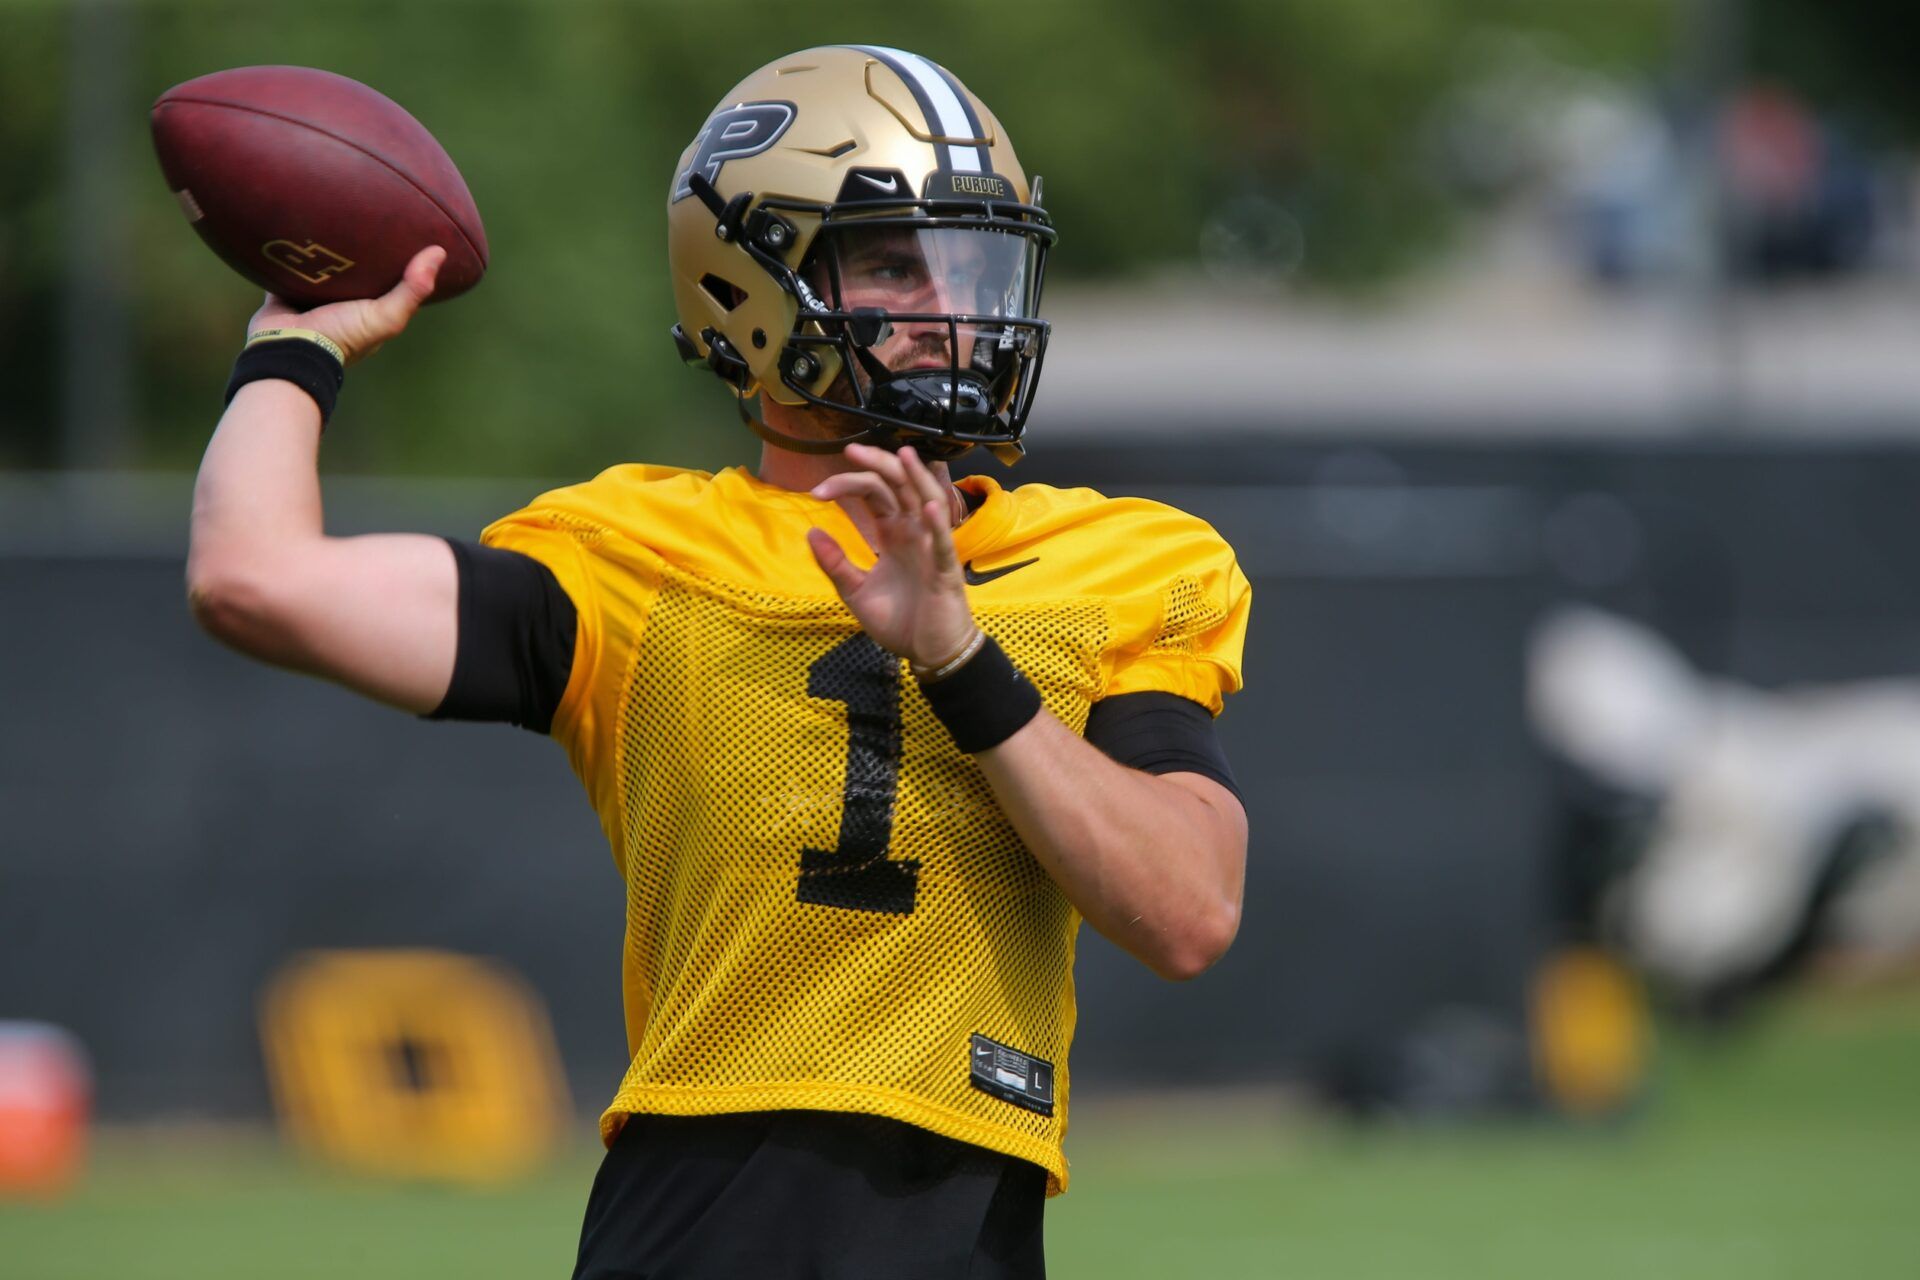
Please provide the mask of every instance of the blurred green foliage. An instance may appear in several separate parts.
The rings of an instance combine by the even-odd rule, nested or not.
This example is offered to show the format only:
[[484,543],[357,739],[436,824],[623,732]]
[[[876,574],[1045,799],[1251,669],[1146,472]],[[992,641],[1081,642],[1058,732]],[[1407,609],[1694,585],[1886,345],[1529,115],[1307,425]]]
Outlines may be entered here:
[[[924,52],[952,68],[1007,121],[1028,170],[1042,173],[1061,237],[1053,282],[1191,268],[1203,253],[1292,255],[1266,286],[1353,291],[1396,277],[1445,243],[1452,206],[1434,175],[1424,122],[1490,30],[1539,31],[1583,59],[1626,70],[1659,64],[1673,27],[1673,0],[1590,0],[1547,6],[1512,0],[1199,0],[940,0],[781,5],[735,0],[582,3],[169,2],[123,5],[132,51],[126,85],[96,87],[125,100],[126,288],[138,338],[129,465],[191,466],[218,408],[218,391],[256,297],[189,233],[149,157],[144,106],[171,84],[223,67],[273,62],[318,65],[361,79],[400,101],[436,134],[462,168],[486,221],[494,259],[488,280],[469,299],[428,313],[400,343],[354,372],[326,451],[330,468],[422,473],[574,475],[625,457],[711,465],[752,452],[717,381],[679,366],[666,335],[672,316],[663,252],[664,191],[677,156],[721,94],[750,69],[795,47],[850,41],[888,43]],[[0,386],[0,467],[46,466],[57,460],[58,317],[63,304],[64,128],[73,22],[63,5],[0,8]]]

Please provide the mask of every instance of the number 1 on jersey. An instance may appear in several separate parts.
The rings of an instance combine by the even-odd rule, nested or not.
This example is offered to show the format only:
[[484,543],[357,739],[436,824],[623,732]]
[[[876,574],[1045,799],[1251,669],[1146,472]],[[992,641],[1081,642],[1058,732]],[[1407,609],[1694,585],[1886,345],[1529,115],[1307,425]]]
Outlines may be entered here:
[[906,914],[914,910],[919,861],[888,859],[902,750],[900,662],[861,632],[827,650],[809,669],[808,692],[812,697],[844,703],[847,711],[848,738],[842,819],[835,849],[803,848],[796,892],[799,901],[848,909]]

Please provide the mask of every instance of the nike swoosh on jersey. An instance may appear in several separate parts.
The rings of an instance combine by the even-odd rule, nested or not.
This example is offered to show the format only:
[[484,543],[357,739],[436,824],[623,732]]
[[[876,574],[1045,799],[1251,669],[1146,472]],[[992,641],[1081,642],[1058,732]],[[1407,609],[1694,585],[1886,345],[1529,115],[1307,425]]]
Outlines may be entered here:
[[966,562],[963,566],[963,577],[968,585],[979,586],[1036,563],[1039,557],[1029,559],[995,569],[983,571],[976,570],[972,561]]
[[876,178],[863,173],[856,173],[854,176],[878,190],[889,193],[895,192],[899,184],[897,178],[891,175],[883,182]]

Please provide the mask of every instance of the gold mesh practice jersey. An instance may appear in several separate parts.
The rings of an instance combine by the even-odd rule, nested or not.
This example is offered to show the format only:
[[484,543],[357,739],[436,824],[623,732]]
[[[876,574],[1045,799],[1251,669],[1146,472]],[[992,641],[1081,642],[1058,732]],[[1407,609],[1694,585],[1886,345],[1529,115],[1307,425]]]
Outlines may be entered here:
[[[873,558],[848,518],[833,504],[765,484],[739,468],[709,474],[633,464],[545,496],[485,530],[483,542],[535,556],[554,572],[579,613],[574,668],[552,725],[599,815],[627,890],[623,980],[631,1065],[601,1125],[609,1142],[629,1113],[708,1114],[793,1108],[883,1115],[1046,1167],[1050,1194],[1064,1189],[1068,1050],[1075,1014],[1071,968],[1079,917],[1002,816],[982,775],[927,708],[904,664],[867,639],[810,556],[805,530],[824,527],[864,566]],[[955,535],[976,617],[1038,688],[1052,714],[1080,733],[1096,700],[1120,693],[1165,690],[1218,710],[1237,687],[1250,590],[1227,545],[1203,522],[1156,503],[1029,484],[1012,491],[977,476],[961,482],[981,502]]]

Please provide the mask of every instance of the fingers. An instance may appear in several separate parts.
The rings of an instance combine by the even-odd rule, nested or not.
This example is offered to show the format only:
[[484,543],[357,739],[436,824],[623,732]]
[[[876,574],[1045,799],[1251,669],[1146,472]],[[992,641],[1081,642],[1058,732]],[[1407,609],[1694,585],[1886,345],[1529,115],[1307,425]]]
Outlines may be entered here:
[[856,591],[866,579],[868,572],[854,565],[834,538],[823,530],[816,527],[808,529],[807,542],[816,562],[834,585],[836,591],[843,599]]
[[[868,536],[876,551],[892,547],[899,542],[901,509],[893,489],[877,476],[863,472],[838,473],[812,489],[813,496],[836,502],[863,531],[872,530]],[[869,517],[868,524],[862,527],[859,516],[863,512]]]
[[[877,493],[874,482],[884,486],[896,510],[916,514],[923,503],[935,500],[946,501],[945,491],[910,447],[896,452],[856,444],[847,446],[845,452],[848,459],[865,470],[841,475],[862,477],[862,492]],[[950,521],[943,518],[942,525],[950,525]]]
[[950,522],[950,508],[945,496],[940,496],[923,504],[922,513],[931,543],[931,560],[936,573],[940,575],[958,574],[959,565]]
[[933,473],[912,448],[900,450],[902,469],[919,508],[926,537],[927,560],[936,578],[949,576],[957,578],[959,568],[952,529],[951,485]]
[[812,491],[817,497],[857,498],[875,518],[874,527],[886,549],[911,550],[916,560],[936,578],[957,575],[959,566],[952,536],[950,485],[925,464],[911,448],[901,448],[897,453],[861,445],[848,445],[845,456],[864,470],[836,474]]
[[871,472],[844,472],[833,475],[815,487],[811,492],[813,496],[838,502],[845,506],[849,499],[863,501],[873,515],[880,518],[891,517],[900,513],[901,505],[894,488],[881,477]]
[[908,484],[917,500],[922,503],[939,501],[944,509],[946,505],[946,493],[941,483],[912,448],[903,448],[898,455]]
[[439,272],[447,257],[446,249],[433,245],[416,253],[410,261],[400,281],[377,301],[377,306],[396,332],[408,322],[413,314],[433,293]]
[[345,351],[350,365],[375,353],[385,342],[403,331],[421,305],[433,294],[439,272],[447,257],[446,249],[433,245],[413,255],[398,282],[381,297],[324,306],[312,313],[314,327],[327,332]]
[[931,535],[931,560],[937,573],[958,572],[958,562],[952,534],[952,514],[949,495],[950,483],[945,478],[944,465],[938,477],[920,458],[915,450],[901,449],[903,468],[921,505],[923,520]]
[[262,328],[273,327],[283,320],[299,313],[298,309],[284,299],[270,292],[266,292],[259,307],[248,322],[248,334]]
[[913,509],[923,503],[936,501],[946,504],[948,485],[944,477],[945,467],[941,465],[941,475],[936,475],[911,447],[902,447],[896,452],[856,444],[847,446],[845,452],[849,459],[867,470],[863,473],[879,477],[889,486],[903,509]]
[[844,451],[845,456],[866,471],[881,478],[899,494],[899,506],[913,505],[914,500],[901,457],[893,452],[875,447],[857,444],[848,444]]

